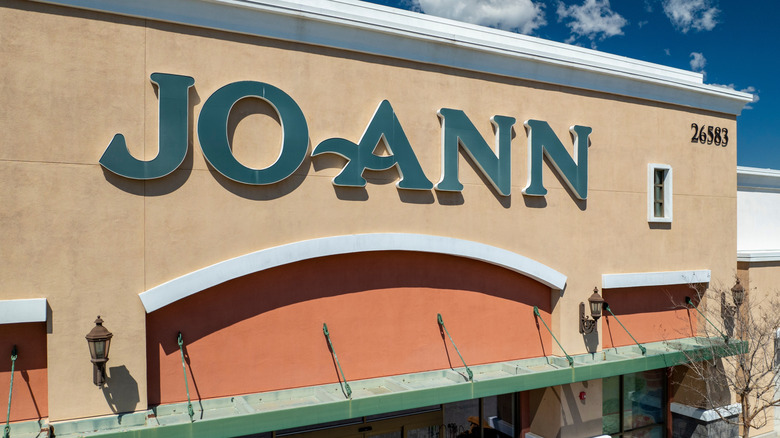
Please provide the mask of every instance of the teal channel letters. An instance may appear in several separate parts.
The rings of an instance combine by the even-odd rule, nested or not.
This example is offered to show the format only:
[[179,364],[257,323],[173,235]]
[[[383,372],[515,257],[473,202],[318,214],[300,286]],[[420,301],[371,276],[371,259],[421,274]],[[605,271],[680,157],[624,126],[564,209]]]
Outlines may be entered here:
[[542,166],[543,158],[545,154],[558,173],[564,180],[577,198],[583,200],[587,199],[588,179],[588,157],[589,137],[593,128],[577,125],[571,127],[570,131],[574,138],[574,160],[568,153],[547,122],[531,119],[524,123],[528,130],[528,181],[523,193],[530,196],[545,196],[547,192],[543,185],[542,174]]
[[99,161],[104,168],[116,174],[127,178],[143,180],[161,178],[171,173],[179,167],[185,158],[188,147],[188,98],[189,88],[194,85],[193,77],[161,73],[153,73],[150,77],[152,83],[157,84],[159,91],[159,99],[158,108],[159,116],[158,155],[153,159],[148,161],[138,160],[130,154],[124,136],[119,133],[114,136]]
[[[308,126],[301,109],[293,99],[280,89],[265,83],[253,81],[242,81],[225,85],[210,96],[204,104],[198,122],[198,134],[204,156],[215,169],[228,178],[241,183],[256,185],[274,184],[287,178],[304,162],[308,149]],[[397,186],[402,189],[430,190],[432,185],[425,175],[390,102],[382,100],[357,144],[342,138],[331,138],[320,143],[312,152],[312,156],[331,152],[349,160],[333,181],[335,185],[364,187],[367,181],[361,176],[364,170],[382,171],[397,166],[400,177]],[[123,177],[144,180],[164,177],[178,168],[186,157],[188,141],[189,88],[194,85],[193,77],[154,72],[149,78],[159,88],[159,151],[154,159],[147,161],[138,160],[131,155],[122,134],[116,134],[98,162],[105,168]],[[459,148],[464,150],[501,196],[509,196],[511,189],[511,133],[515,118],[497,115],[490,119],[496,130],[496,154],[490,147],[462,110],[443,108],[437,112],[442,122],[442,178],[436,185],[437,190],[458,192],[464,189],[458,178]],[[570,128],[575,143],[573,160],[547,122],[532,119],[525,122],[528,133],[528,179],[523,194],[533,196],[545,196],[547,192],[542,182],[542,163],[545,155],[576,197],[583,200],[587,198],[589,137],[593,128],[577,125]],[[250,169],[237,161],[232,152],[227,134],[228,118],[232,107],[241,99],[254,97],[266,101],[275,109],[279,117],[283,133],[279,158],[266,169]],[[381,156],[374,153],[383,139],[390,155]]]
[[443,108],[437,112],[442,121],[442,177],[436,186],[436,190],[460,192],[464,187],[459,181],[458,174],[459,160],[458,149],[462,148],[471,158],[501,196],[509,196],[511,192],[511,129],[517,119],[510,117],[496,115],[490,119],[496,130],[496,155],[462,110]]
[[[382,171],[396,166],[401,177],[396,186],[401,189],[424,190],[430,190],[433,186],[424,173],[404,131],[391,105],[387,100],[383,100],[379,105],[364,132],[358,144],[342,138],[333,138],[322,141],[312,152],[312,156],[328,153],[336,154],[348,160],[341,172],[333,179],[333,184],[338,186],[363,187],[368,183],[362,176],[363,170]],[[380,156],[373,153],[383,138],[390,155]]]
[[[204,104],[198,120],[198,134],[201,147],[205,157],[216,170],[226,177],[237,182],[253,185],[265,185],[277,183],[290,176],[303,163],[308,151],[308,126],[301,109],[293,99],[280,89],[265,83],[253,81],[240,81],[223,86],[211,95]],[[282,129],[281,151],[276,161],[265,169],[255,169],[242,165],[232,154],[227,131],[228,119],[232,107],[240,100],[249,97],[259,98],[269,103],[276,111],[279,117]]]

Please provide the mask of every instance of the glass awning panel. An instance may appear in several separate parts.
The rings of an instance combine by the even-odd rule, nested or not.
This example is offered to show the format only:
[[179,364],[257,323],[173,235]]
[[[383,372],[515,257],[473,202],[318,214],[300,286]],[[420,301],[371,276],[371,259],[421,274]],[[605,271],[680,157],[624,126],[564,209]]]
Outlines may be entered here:
[[[150,437],[190,436],[208,438],[246,435],[372,415],[376,414],[572,383],[668,367],[737,354],[745,351],[747,344],[736,339],[727,344],[721,338],[694,337],[644,344],[648,351],[644,356],[636,345],[612,348],[595,353],[573,356],[574,362],[571,367],[566,358],[552,356],[471,366],[474,378],[470,382],[463,369],[448,369],[349,382],[353,393],[348,397],[341,384],[334,384],[212,399],[194,402],[195,420],[190,422],[186,402],[158,406],[145,411],[123,415],[56,423],[52,424],[57,437],[82,436],[118,437],[123,436]],[[15,436],[23,436],[24,423],[11,426]]]

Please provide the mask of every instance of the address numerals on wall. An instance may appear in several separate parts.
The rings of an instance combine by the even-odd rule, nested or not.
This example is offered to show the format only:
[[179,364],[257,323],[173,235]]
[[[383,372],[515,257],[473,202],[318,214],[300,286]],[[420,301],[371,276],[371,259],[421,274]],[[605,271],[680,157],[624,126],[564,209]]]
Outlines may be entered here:
[[691,140],[692,143],[711,144],[726,147],[729,141],[728,132],[727,128],[716,127],[704,125],[700,127],[697,123],[692,123],[690,128],[694,131]]

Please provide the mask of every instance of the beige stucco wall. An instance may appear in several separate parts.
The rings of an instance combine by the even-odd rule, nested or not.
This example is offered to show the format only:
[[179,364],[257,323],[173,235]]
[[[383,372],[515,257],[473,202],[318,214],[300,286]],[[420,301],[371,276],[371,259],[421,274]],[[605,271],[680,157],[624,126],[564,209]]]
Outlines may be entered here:
[[[530,411],[530,431],[538,436],[547,437],[569,437],[600,436],[603,431],[602,406],[603,399],[602,386],[602,380],[598,379],[530,391],[529,397]],[[585,401],[578,398],[581,392],[585,392]]]
[[[608,273],[711,269],[714,279],[729,282],[736,263],[736,118],[615,96],[328,49],[9,0],[0,7],[0,58],[14,60],[0,68],[0,132],[4,132],[0,153],[2,252],[0,295],[3,299],[47,297],[53,312],[48,344],[50,417],[54,420],[111,413],[113,400],[138,400],[133,409],[146,408],[145,315],[137,294],[171,279],[226,259],[281,244],[327,236],[356,233],[399,232],[444,235],[506,248],[568,275],[566,291],[555,297],[552,327],[570,355],[586,351],[577,327],[577,308]],[[127,180],[103,170],[97,162],[115,132],[123,132],[133,155],[150,159],[157,151],[157,95],[148,75],[156,71],[195,77],[191,98],[195,124],[202,104],[217,88],[240,79],[271,83],[293,97],[307,117],[312,147],[333,136],[357,141],[381,99],[389,99],[429,180],[437,182],[441,171],[441,127],[435,111],[443,107],[462,109],[492,145],[491,115],[517,117],[512,148],[512,197],[497,196],[463,158],[460,165],[463,193],[404,192],[395,188],[396,170],[371,174],[366,189],[335,189],[331,182],[344,161],[330,157],[309,158],[287,181],[268,187],[251,187],[232,182],[207,166],[192,126],[190,151],[181,168],[165,178],[144,183]],[[592,126],[588,201],[575,201],[546,164],[543,183],[550,193],[541,199],[521,195],[527,176],[527,137],[521,122],[531,118],[547,121],[570,151],[569,125]],[[238,123],[233,142],[236,156],[249,166],[266,167],[278,155],[279,126],[264,114],[252,114]],[[99,313],[114,336],[109,367],[126,367],[118,375],[127,376],[106,395],[92,385],[84,337]],[[647,163],[666,163],[674,168],[674,221],[670,227],[649,227],[646,218]],[[690,143],[691,123],[727,127],[734,137],[727,148]],[[249,102],[241,110],[268,113],[266,104]]]
[[[4,2],[0,10],[0,58],[6,60],[0,70],[0,131],[4,134],[0,144],[0,197],[1,257],[0,270],[2,299],[46,297],[52,310],[48,343],[49,413],[52,420],[109,413],[117,408],[112,400],[122,400],[124,410],[146,408],[145,339],[143,306],[130,290],[144,288],[144,199],[109,184],[95,160],[110,138],[111,125],[126,122],[128,135],[143,133],[144,99],[138,89],[144,85],[145,31],[140,21],[66,10],[22,2]],[[127,376],[104,393],[92,384],[90,359],[84,337],[99,313],[115,336],[108,367],[125,367],[118,373]],[[124,182],[125,186],[143,187],[140,183]]]
[[[749,300],[753,300],[753,306],[763,306],[766,308],[773,309],[777,308],[778,301],[776,297],[779,289],[780,281],[780,262],[774,261],[775,262],[738,262],[738,275],[746,291],[746,294]],[[777,416],[777,408],[769,408],[765,413],[765,418],[762,414],[756,421],[760,423],[766,421],[766,425],[757,430],[751,432],[751,435],[757,436],[774,430]],[[765,383],[771,385],[776,383],[771,382],[771,378],[765,380]]]
[[766,262],[740,262],[738,265],[738,273],[741,281],[747,292],[752,295],[758,295],[761,300],[766,297],[775,296],[780,288],[780,261],[768,261]]

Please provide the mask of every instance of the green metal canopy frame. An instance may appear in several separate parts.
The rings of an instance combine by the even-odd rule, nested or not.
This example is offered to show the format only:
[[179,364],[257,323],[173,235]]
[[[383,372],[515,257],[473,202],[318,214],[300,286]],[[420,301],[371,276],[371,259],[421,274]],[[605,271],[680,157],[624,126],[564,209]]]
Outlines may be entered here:
[[[165,438],[181,436],[200,438],[234,437],[433,405],[566,384],[655,369],[738,354],[746,351],[747,343],[733,340],[727,345],[720,337],[712,338],[693,337],[645,344],[647,353],[643,355],[635,345],[613,348],[594,353],[573,356],[573,367],[565,357],[551,356],[471,366],[474,376],[473,381],[464,381],[462,375],[450,369],[402,375],[351,382],[353,393],[351,399],[345,399],[339,384],[335,384],[213,399],[202,401],[203,410],[199,419],[191,423],[185,403],[162,405],[148,410],[125,415],[51,423],[57,437],[114,437]],[[14,437],[25,436],[22,424],[12,425]]]

